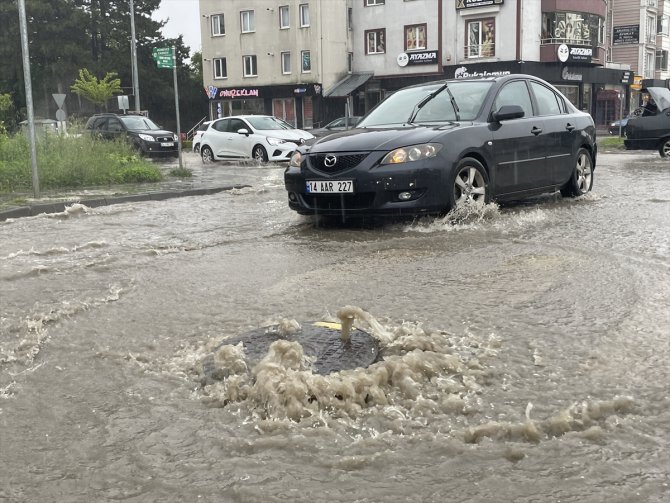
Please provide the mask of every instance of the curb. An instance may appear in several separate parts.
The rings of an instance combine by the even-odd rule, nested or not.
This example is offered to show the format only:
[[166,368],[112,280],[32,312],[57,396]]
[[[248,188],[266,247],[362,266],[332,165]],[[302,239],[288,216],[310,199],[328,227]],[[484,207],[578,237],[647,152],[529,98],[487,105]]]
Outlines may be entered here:
[[230,190],[252,187],[249,185],[233,185],[221,187],[196,189],[188,189],[176,191],[152,192],[140,194],[132,194],[119,196],[103,197],[84,199],[74,197],[68,201],[33,204],[23,206],[11,207],[5,210],[0,210],[0,221],[43,214],[64,212],[66,207],[79,203],[91,208],[131,202],[150,201],[163,201],[172,198],[208,195]]

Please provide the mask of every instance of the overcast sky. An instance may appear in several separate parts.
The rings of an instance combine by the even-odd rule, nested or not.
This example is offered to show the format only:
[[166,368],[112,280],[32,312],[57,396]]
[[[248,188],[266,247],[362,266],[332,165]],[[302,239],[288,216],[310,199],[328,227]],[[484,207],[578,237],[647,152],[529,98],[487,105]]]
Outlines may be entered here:
[[168,37],[176,37],[180,34],[183,35],[185,45],[189,46],[192,53],[201,50],[200,28],[199,21],[199,0],[162,0],[158,10],[154,12],[153,18],[157,20],[164,20],[169,19],[163,30],[164,35]]

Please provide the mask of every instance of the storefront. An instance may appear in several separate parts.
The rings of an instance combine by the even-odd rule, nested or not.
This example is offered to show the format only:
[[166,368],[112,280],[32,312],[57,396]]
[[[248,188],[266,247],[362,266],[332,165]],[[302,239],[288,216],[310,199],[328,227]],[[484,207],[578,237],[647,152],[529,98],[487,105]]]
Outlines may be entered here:
[[212,86],[206,87],[205,91],[209,98],[209,118],[214,119],[233,115],[256,114],[273,115],[286,121],[298,128],[311,128],[322,104],[322,87],[319,83],[287,86],[269,86],[237,88],[219,88]]
[[589,112],[593,117],[597,127],[604,127],[621,116],[626,115],[630,107],[629,96],[629,87],[633,81],[633,71],[609,69],[601,67],[555,62],[548,63],[512,61],[448,66],[444,67],[445,78],[492,77],[513,74],[529,74],[543,79],[555,86],[579,109]]

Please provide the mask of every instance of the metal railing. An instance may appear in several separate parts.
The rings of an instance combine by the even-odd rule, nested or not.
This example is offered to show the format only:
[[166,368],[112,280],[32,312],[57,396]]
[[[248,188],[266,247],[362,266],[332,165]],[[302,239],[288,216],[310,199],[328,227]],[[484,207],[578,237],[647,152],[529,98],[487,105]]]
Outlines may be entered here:
[[207,118],[207,116],[205,116],[194,126],[186,133],[186,139],[190,141],[193,137],[195,133],[200,126]]

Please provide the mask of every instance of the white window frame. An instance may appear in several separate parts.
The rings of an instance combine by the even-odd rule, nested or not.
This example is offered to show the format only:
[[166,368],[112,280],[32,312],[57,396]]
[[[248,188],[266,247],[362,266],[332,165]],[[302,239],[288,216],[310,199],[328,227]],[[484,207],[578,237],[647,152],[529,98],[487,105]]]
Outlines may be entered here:
[[243,76],[246,78],[257,77],[258,73],[257,60],[256,55],[243,55]]
[[279,23],[280,29],[290,29],[290,9],[288,5],[279,6]]
[[211,32],[211,36],[221,36],[225,35],[225,21],[224,14],[213,14],[211,17],[210,26]]
[[[407,44],[408,35],[412,30],[414,33],[414,40],[416,41],[415,46],[411,48],[407,46],[406,50],[410,51],[415,50],[425,50],[427,47],[427,24],[425,23],[423,24],[407,25],[404,27],[405,37],[405,43]],[[422,46],[419,42],[419,35],[422,30],[424,35],[423,42]]]
[[376,6],[385,4],[385,0],[365,0],[365,7]]
[[248,33],[255,32],[255,17],[254,10],[245,10],[240,12],[240,16],[241,30],[242,33]]
[[[301,56],[300,61],[301,73],[311,73],[311,67],[312,69],[311,60],[311,51],[309,50],[304,50],[302,51],[301,52]],[[309,57],[309,68],[305,70],[304,62],[304,58],[306,53]]]
[[282,74],[286,75],[291,74],[291,53],[289,52],[281,52],[281,64]]
[[301,28],[309,27],[310,25],[309,8],[309,4],[304,3],[299,5],[300,24]]
[[213,74],[213,79],[227,79],[227,65],[226,58],[215,58],[212,60]]

